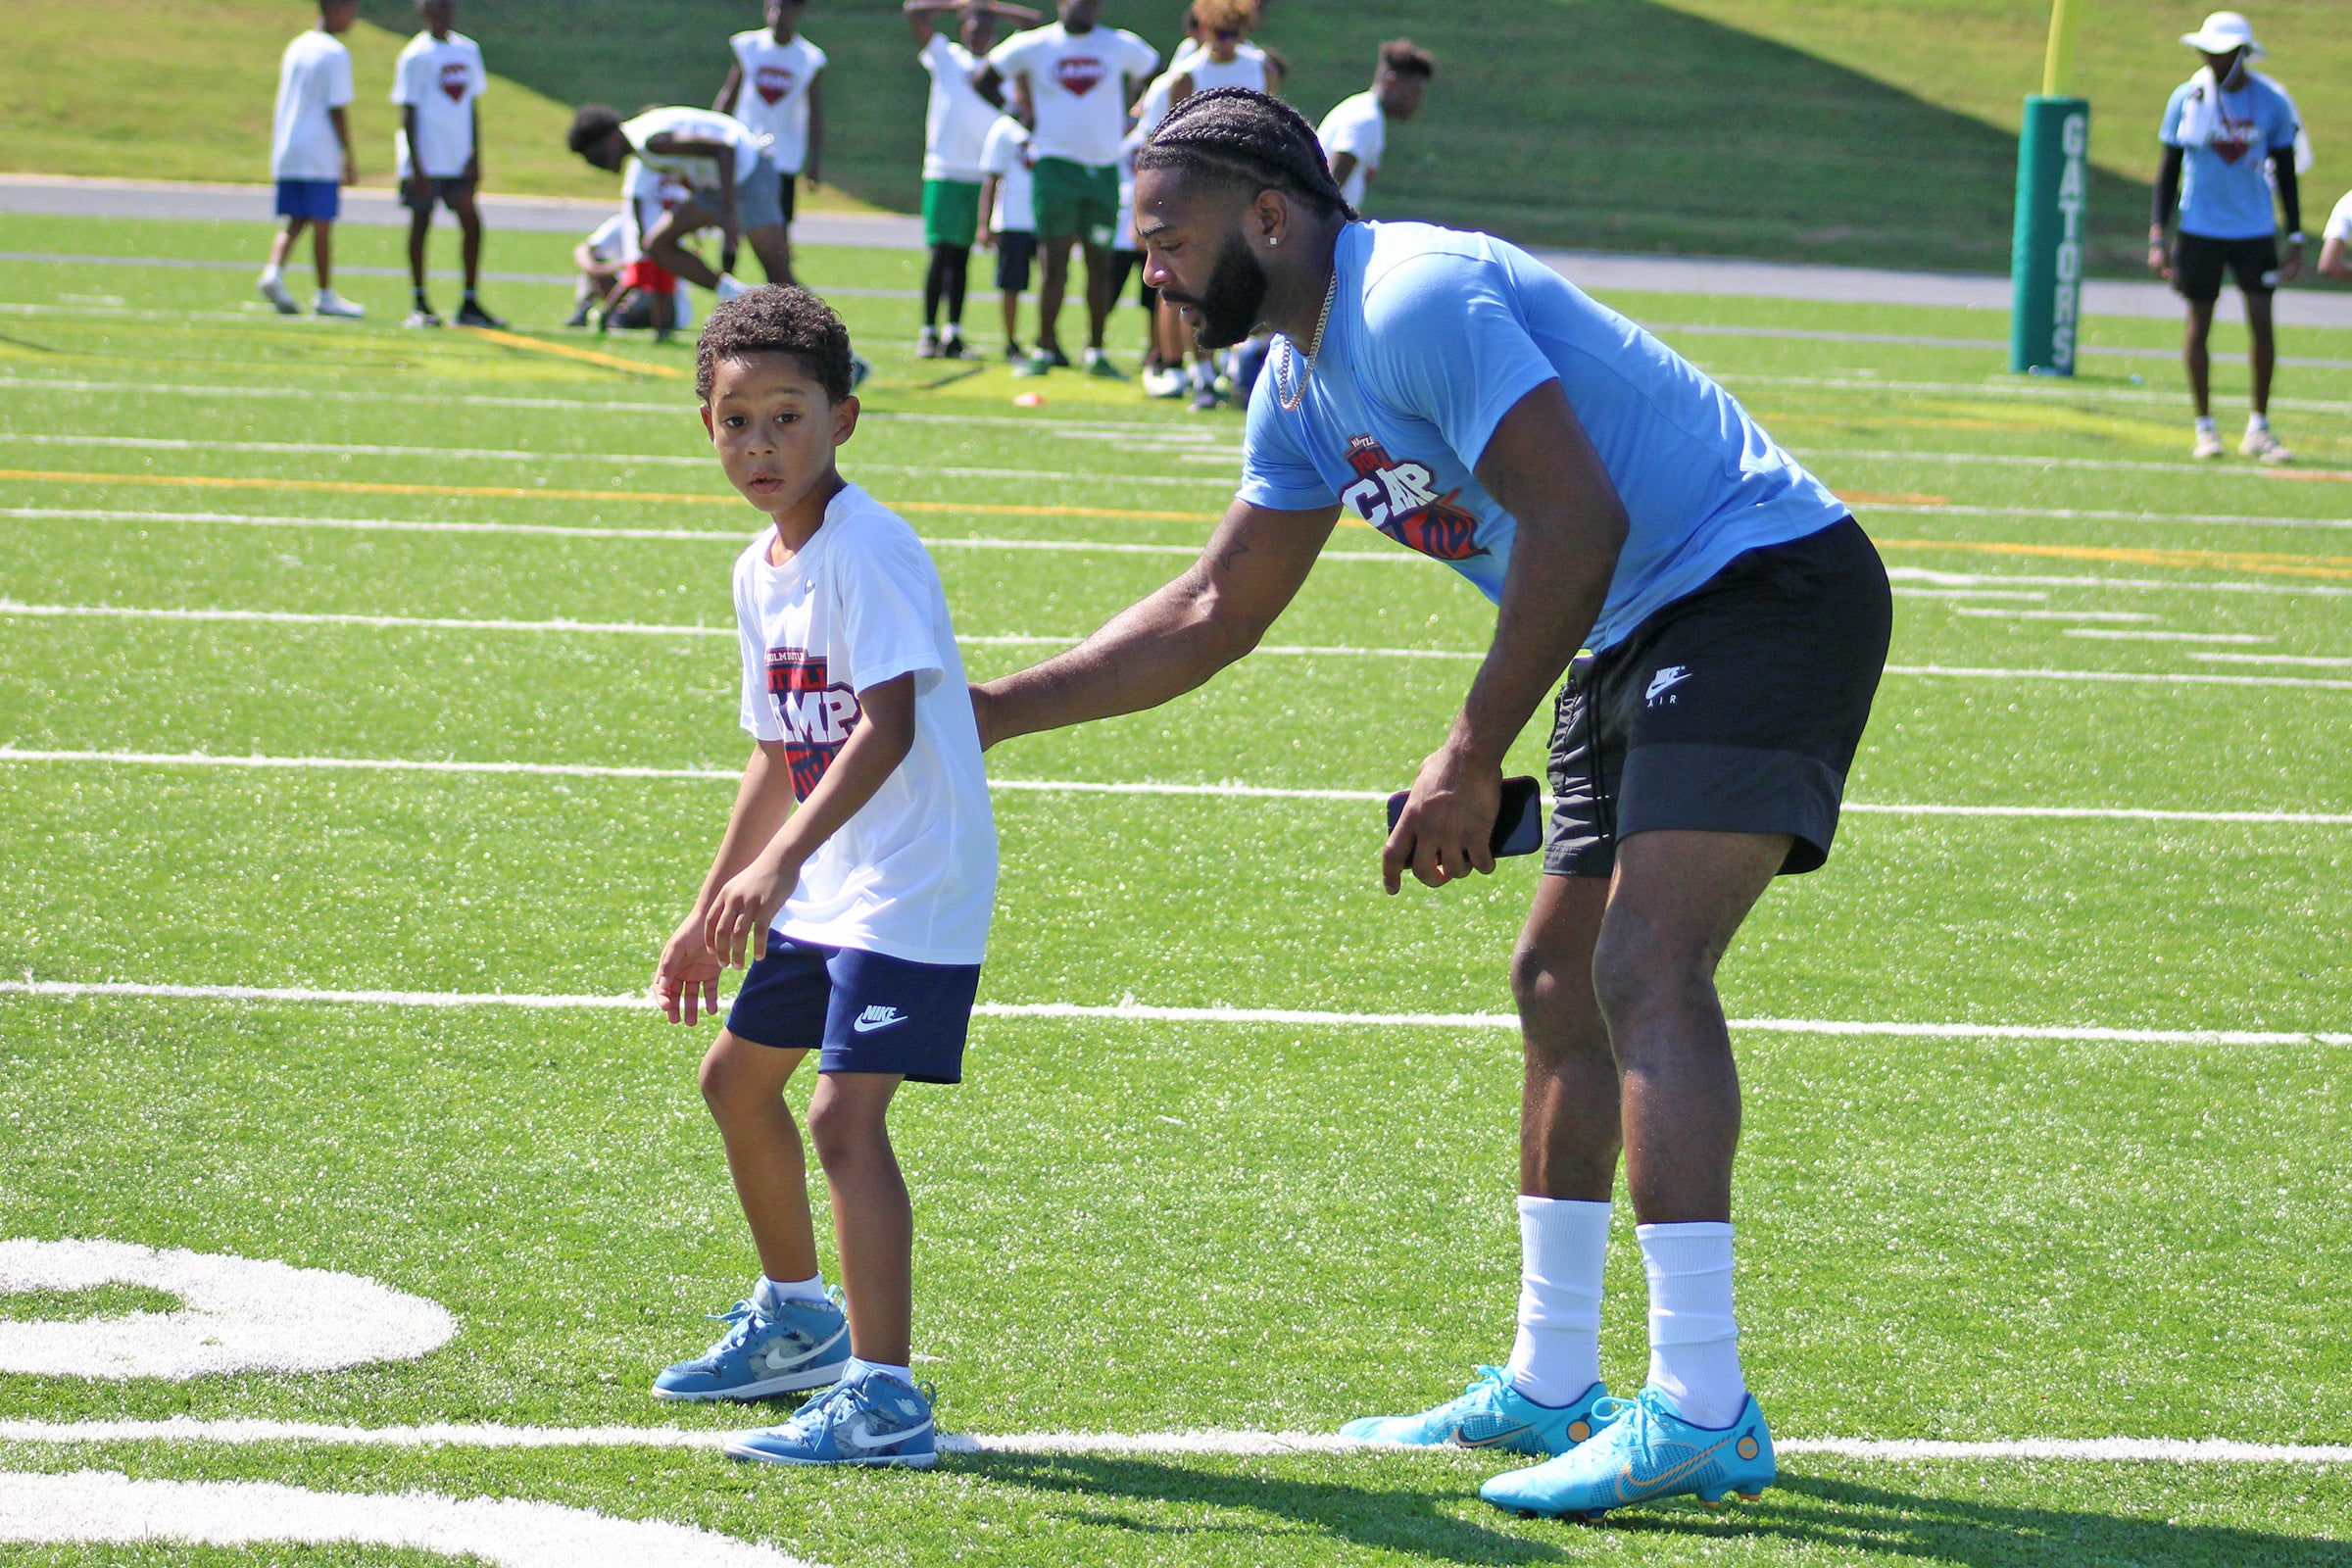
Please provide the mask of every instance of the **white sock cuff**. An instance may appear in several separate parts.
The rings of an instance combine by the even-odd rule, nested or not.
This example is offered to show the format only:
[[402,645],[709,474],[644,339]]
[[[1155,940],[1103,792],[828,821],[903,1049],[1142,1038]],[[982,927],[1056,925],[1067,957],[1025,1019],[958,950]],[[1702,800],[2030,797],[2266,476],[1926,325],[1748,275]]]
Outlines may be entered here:
[[1733,1306],[1733,1227],[1727,1221],[1637,1226],[1649,1291],[1649,1340],[1652,1347],[1736,1342],[1739,1334]]
[[773,1305],[793,1301],[821,1302],[827,1300],[821,1271],[803,1281],[779,1281],[762,1276],[754,1293],[761,1305]]
[[844,1382],[871,1373],[885,1374],[912,1387],[911,1368],[907,1366],[874,1362],[853,1356],[845,1367],[843,1377]]

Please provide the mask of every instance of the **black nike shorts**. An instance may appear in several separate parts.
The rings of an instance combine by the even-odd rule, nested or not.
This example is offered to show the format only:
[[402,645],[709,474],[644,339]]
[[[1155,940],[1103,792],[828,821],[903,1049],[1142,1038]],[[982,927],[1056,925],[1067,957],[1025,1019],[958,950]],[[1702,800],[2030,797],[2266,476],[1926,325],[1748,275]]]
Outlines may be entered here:
[[1892,604],[1885,566],[1863,529],[1850,516],[1813,535],[1742,553],[1697,590],[1659,609],[1618,644],[1576,662],[1556,706],[1548,772],[1555,803],[1546,836],[1544,870],[1552,875],[1607,877],[1620,840],[1645,831],[1682,830],[1791,835],[1782,874],[1808,872],[1824,864],[1836,831],[1844,783],[1886,663]]
[[2223,239],[2182,231],[2177,235],[2173,262],[2175,290],[2186,301],[2210,303],[2219,299],[2226,273],[2231,277],[2243,294],[2265,296],[2275,293],[2280,264],[2275,234],[2239,239]]

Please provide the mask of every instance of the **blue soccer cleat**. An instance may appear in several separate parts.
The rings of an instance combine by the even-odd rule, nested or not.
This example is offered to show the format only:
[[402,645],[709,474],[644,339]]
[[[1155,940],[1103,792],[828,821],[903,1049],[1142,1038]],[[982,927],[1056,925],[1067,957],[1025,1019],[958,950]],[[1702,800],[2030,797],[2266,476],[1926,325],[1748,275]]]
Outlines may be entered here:
[[936,1464],[937,1452],[931,1395],[890,1375],[869,1370],[858,1378],[842,1381],[811,1400],[783,1425],[734,1436],[723,1444],[722,1451],[734,1459],[781,1465],[853,1465],[926,1468]]
[[1602,1424],[1592,1441],[1544,1463],[1492,1478],[1481,1489],[1481,1497],[1497,1507],[1523,1515],[1597,1519],[1615,1507],[1693,1494],[1703,1505],[1716,1506],[1730,1494],[1753,1501],[1777,1477],[1772,1442],[1762,1413],[1750,1395],[1734,1424],[1722,1429],[1700,1428],[1683,1419],[1664,1392],[1649,1386],[1635,1400],[1606,1400],[1597,1415]]
[[1607,1400],[1607,1389],[1597,1382],[1567,1406],[1553,1407],[1537,1403],[1517,1392],[1504,1369],[1482,1365],[1476,1378],[1458,1397],[1418,1415],[1359,1418],[1344,1425],[1341,1435],[1364,1441],[1416,1446],[1455,1446],[1547,1455],[1566,1452],[1588,1439],[1600,1425],[1593,1408]]
[[750,1301],[739,1301],[728,1313],[712,1315],[730,1327],[704,1355],[672,1365],[658,1375],[653,1390],[656,1397],[670,1400],[757,1399],[774,1395],[824,1388],[837,1381],[851,1357],[846,1317],[837,1301],[789,1300],[766,1312]]

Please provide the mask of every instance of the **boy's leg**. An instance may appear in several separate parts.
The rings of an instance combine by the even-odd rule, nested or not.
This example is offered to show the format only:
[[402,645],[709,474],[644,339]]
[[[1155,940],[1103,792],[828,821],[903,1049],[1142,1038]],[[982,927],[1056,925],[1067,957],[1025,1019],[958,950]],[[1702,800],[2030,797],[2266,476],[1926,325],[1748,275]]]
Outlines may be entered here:
[[2266,417],[2276,365],[2276,339],[2272,294],[2259,291],[2242,293],[2251,342],[2250,363],[2252,382],[2251,411]]
[[280,273],[293,249],[310,220],[301,217],[288,217],[279,232],[273,237],[268,265],[269,272]]
[[421,302],[427,287],[427,247],[435,201],[428,184],[428,194],[422,202],[412,201],[408,250],[413,289]]
[[923,325],[926,329],[935,328],[946,290],[949,246],[942,244],[932,246],[923,290]]
[[766,1278],[785,1283],[809,1279],[819,1272],[806,1184],[806,1163],[800,1135],[781,1092],[807,1052],[766,1047],[722,1030],[703,1060],[699,1077],[703,1094],[721,1134],[729,1170]]
[[313,224],[314,256],[318,290],[323,294],[332,290],[332,221],[320,220]]
[[945,281],[945,301],[947,320],[952,335],[956,335],[960,328],[967,293],[970,245],[947,247],[947,275]]
[[793,285],[796,281],[792,267],[792,252],[788,228],[782,225],[764,225],[745,230],[745,237],[760,260],[769,282],[781,285]]
[[1002,313],[1007,352],[1018,347],[1017,325],[1020,293],[1016,290],[1007,289],[1002,291]]
[[2215,307],[2213,300],[2191,300],[2187,302],[2183,346],[2183,368],[2199,420],[2210,418],[2210,368],[2209,341]]
[[815,1144],[830,1192],[842,1281],[848,1305],[853,1354],[861,1360],[899,1368],[909,1364],[911,1348],[911,1209],[907,1192],[889,1140],[885,1115],[903,1076],[889,1073],[828,1072],[821,1075],[809,1111],[810,1135]]
[[464,284],[466,296],[473,296],[478,289],[481,254],[483,246],[483,227],[473,189],[469,186],[463,189],[450,199],[449,205],[461,224]]
[[1112,252],[1107,248],[1089,243],[1084,246],[1087,270],[1089,324],[1089,346],[1099,352],[1103,348],[1107,323],[1111,313],[1114,287]]
[[1041,233],[1038,240],[1044,270],[1039,288],[1037,342],[1040,352],[1059,353],[1058,318],[1066,292],[1074,236],[1050,237]]

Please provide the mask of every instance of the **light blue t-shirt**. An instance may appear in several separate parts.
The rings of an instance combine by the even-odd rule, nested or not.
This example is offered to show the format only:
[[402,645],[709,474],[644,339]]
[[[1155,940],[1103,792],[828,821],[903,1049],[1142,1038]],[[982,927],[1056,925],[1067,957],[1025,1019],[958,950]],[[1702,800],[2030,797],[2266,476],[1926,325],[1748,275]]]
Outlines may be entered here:
[[2294,147],[2300,124],[2290,99],[2266,79],[2250,73],[2243,88],[2223,92],[2193,80],[2174,89],[2159,129],[2163,144],[2185,150],[2179,220],[2181,231],[2219,239],[2258,238],[2278,232],[2267,159],[2272,152]]
[[1296,413],[1279,406],[1303,357],[1278,341],[1250,400],[1240,497],[1255,505],[1301,512],[1340,503],[1394,539],[1452,566],[1498,604],[1517,523],[1477,482],[1473,469],[1501,418],[1531,391],[1555,377],[1605,466],[1631,521],[1590,647],[1605,649],[1661,607],[1699,588],[1741,552],[1807,536],[1842,519],[1846,507],[1757,426],[1732,396],[1658,340],[1512,245],[1487,235],[1416,223],[1355,222],[1337,245],[1338,289],[1321,351]]

